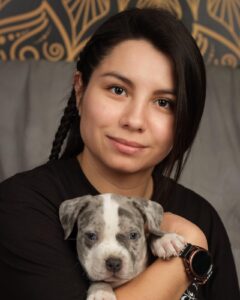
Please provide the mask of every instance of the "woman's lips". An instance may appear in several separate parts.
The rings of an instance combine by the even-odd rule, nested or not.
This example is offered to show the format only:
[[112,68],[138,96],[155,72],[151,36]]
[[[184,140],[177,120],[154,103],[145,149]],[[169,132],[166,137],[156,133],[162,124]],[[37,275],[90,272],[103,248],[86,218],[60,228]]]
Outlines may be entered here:
[[134,141],[125,140],[125,139],[108,136],[109,139],[111,143],[114,147],[116,149],[120,152],[124,154],[135,154],[142,151],[142,150],[146,148],[146,146],[141,144]]

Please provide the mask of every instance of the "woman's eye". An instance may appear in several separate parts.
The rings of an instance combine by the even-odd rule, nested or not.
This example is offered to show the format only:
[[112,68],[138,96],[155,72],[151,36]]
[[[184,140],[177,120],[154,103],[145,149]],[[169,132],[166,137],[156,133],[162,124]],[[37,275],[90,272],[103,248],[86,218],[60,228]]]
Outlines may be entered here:
[[164,99],[159,99],[155,100],[155,102],[158,106],[168,109],[173,109],[175,104],[176,103],[172,100]]
[[123,88],[116,86],[111,87],[110,89],[113,93],[117,95],[121,95],[126,94],[126,92]]

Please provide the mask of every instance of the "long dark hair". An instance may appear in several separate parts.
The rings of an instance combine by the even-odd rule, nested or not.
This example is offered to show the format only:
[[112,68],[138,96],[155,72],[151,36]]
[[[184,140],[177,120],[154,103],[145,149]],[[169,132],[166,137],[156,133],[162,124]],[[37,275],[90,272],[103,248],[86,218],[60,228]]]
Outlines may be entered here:
[[[100,63],[103,58],[119,43],[130,39],[143,39],[148,41],[158,50],[166,54],[173,60],[174,66],[176,84],[177,102],[175,113],[175,132],[173,148],[166,158],[155,167],[161,169],[162,174],[169,176],[172,172],[175,180],[178,180],[198,129],[204,106],[206,89],[205,68],[201,54],[193,38],[184,25],[171,14],[163,9],[151,8],[145,8],[141,9],[135,8],[117,14],[111,17],[98,28],[81,52],[77,64],[77,69],[82,75],[83,86],[86,87],[94,70]],[[66,146],[61,157],[64,158],[76,156],[82,151],[84,145],[80,135],[79,124],[80,118],[77,112],[75,94],[73,90],[54,140],[52,150],[49,160],[58,159],[62,145],[67,135],[68,135]]]

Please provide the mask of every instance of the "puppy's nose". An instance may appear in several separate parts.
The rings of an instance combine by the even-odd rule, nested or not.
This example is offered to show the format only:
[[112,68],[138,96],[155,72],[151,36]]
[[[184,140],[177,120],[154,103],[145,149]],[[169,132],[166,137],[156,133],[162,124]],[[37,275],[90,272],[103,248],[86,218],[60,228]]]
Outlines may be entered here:
[[122,265],[122,260],[118,258],[112,257],[111,257],[106,260],[106,266],[107,270],[113,272],[117,272],[121,269]]

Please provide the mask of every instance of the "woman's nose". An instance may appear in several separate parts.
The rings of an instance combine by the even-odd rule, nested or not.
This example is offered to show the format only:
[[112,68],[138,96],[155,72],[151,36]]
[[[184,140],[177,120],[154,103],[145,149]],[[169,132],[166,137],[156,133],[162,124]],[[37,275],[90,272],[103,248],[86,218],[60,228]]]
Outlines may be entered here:
[[120,122],[121,127],[127,128],[128,129],[132,131],[136,131],[141,132],[145,131],[146,127],[146,109],[147,109],[145,104],[140,102],[141,101],[135,101],[131,100],[126,106],[123,110],[121,115]]

